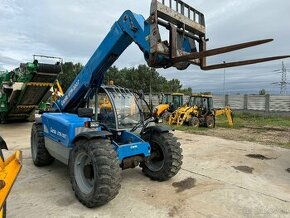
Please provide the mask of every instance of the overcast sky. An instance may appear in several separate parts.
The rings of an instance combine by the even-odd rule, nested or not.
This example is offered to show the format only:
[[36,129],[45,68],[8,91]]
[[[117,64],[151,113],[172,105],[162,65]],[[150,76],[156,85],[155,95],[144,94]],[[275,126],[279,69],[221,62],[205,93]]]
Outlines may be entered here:
[[[30,62],[33,54],[43,54],[63,57],[65,62],[73,61],[85,64],[108,32],[113,24],[125,10],[129,9],[148,18],[151,0],[108,0],[104,1],[88,0],[43,0],[39,1],[31,0],[0,0],[0,70],[11,69],[18,66],[20,62]],[[205,14],[207,29],[207,36],[210,40],[207,48],[213,48],[256,39],[274,38],[274,42],[257,47],[235,52],[210,59],[210,63],[219,63],[259,57],[290,54],[290,0],[284,0],[191,0],[184,0],[189,4]],[[235,68],[226,68],[226,91],[230,93],[254,93],[263,88],[273,93],[277,93],[280,89],[270,84],[274,82],[279,82],[282,75],[272,71],[281,68],[281,61],[274,62]],[[173,68],[158,71],[168,79],[176,78],[180,80],[184,87],[191,87],[196,91],[213,91],[217,93],[223,93],[224,69],[207,72],[201,71],[197,66],[193,66],[184,71],[178,71]],[[145,63],[143,55],[135,45],[131,45],[119,59],[116,63],[117,67],[132,67]],[[290,68],[290,59],[284,61],[287,67]]]

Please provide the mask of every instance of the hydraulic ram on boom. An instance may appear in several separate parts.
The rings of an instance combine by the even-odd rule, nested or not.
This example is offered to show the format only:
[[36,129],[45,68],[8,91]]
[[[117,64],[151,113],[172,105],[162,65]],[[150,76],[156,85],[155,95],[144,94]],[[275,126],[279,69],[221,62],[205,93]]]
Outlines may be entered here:
[[[175,67],[179,70],[185,70],[190,64],[198,65],[201,69],[206,70],[250,64],[288,57],[283,56],[228,63],[223,65],[215,65],[207,66],[206,57],[211,56],[265,43],[272,40],[263,40],[250,42],[206,51],[205,20],[203,14],[180,0],[159,1],[152,0],[150,17],[146,20],[141,16],[127,10],[112,27],[110,31],[82,70],[65,93],[54,105],[53,111],[43,113],[32,126],[31,137],[31,147],[33,163],[37,166],[49,165],[56,159],[68,165],[72,187],[78,200],[88,207],[95,207],[105,204],[114,198],[119,192],[121,179],[120,170],[140,166],[144,174],[153,180],[165,181],[176,175],[181,168],[182,162],[182,150],[180,144],[167,126],[149,124],[157,121],[153,114],[146,120],[139,100],[130,90],[115,86],[101,86],[106,72],[132,42],[136,43],[144,55],[145,59],[150,67],[161,68]],[[169,39],[162,41],[159,29],[160,25],[169,31]],[[98,95],[109,102],[109,106],[98,104]],[[94,110],[86,103],[95,94]]]

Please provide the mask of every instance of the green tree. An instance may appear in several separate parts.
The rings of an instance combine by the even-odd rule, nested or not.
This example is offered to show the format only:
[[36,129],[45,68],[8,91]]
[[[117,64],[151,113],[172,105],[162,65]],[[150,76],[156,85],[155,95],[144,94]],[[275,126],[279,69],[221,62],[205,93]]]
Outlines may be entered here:
[[165,91],[169,92],[179,92],[177,91],[181,90],[182,86],[180,83],[181,82],[177,79],[171,79],[173,80],[169,80],[167,84],[167,85],[168,90]]
[[265,89],[261,89],[260,91],[259,89],[259,95],[266,95],[266,90]]
[[181,88],[180,92],[185,94],[186,95],[191,95],[192,93],[192,88],[190,87],[182,89]]
[[63,73],[58,78],[60,82],[64,92],[66,91],[68,87],[69,87],[83,67],[81,63],[74,64],[71,62],[67,62],[62,65],[62,69]]
[[[151,68],[146,65],[140,65],[137,67],[119,69],[115,66],[110,67],[106,73],[104,77],[104,84],[109,84],[110,81],[114,81],[114,84],[119,86],[128,88],[136,90],[142,90],[146,93],[150,93],[150,86],[153,93],[168,92],[181,92],[191,93],[191,88],[185,89],[183,91],[180,81],[177,79],[168,80],[164,77],[159,74],[155,68]],[[80,63],[74,64],[71,62],[67,62],[62,65],[63,70],[63,74],[60,75],[59,80],[65,92],[83,67]]]
[[[147,93],[150,91],[150,84],[151,86],[152,92],[157,93],[163,91],[166,87],[170,87],[173,85],[168,85],[167,82],[166,78],[162,77],[156,70],[156,69],[148,67],[145,65],[140,65],[136,68],[124,68],[120,70],[114,66],[115,67],[111,67],[105,75],[105,82],[103,83],[107,84],[110,80],[113,80],[115,85],[116,85],[137,90],[143,89],[142,90]],[[168,89],[169,92],[169,88]]]

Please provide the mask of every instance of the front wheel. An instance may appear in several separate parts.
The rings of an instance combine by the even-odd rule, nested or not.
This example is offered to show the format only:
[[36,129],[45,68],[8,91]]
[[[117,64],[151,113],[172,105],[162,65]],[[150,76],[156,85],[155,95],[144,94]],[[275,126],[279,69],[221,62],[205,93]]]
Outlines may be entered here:
[[78,140],[70,155],[69,166],[70,177],[73,189],[78,200],[84,205],[91,208],[103,205],[116,197],[119,192],[121,185],[120,186],[121,178],[121,170],[119,166],[117,156],[113,146],[109,140],[99,139],[93,139],[89,140]]
[[142,170],[145,175],[153,180],[160,181],[165,181],[171,178],[176,175],[181,168],[182,162],[182,150],[179,143],[172,133],[167,132],[163,132],[159,133],[156,132],[152,133],[146,133],[142,136],[143,140],[149,142],[151,147],[151,154],[148,160],[140,164]]
[[162,120],[165,122],[169,122],[169,118],[171,114],[170,112],[166,111],[162,114]]
[[191,117],[188,121],[188,125],[194,127],[194,128],[198,128],[200,124],[199,119],[196,117]]

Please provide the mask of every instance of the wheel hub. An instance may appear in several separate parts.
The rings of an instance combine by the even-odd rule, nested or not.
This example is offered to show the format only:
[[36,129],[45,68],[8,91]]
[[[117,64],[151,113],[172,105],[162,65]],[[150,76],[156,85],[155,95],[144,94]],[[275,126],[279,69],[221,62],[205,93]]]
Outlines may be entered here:
[[92,179],[94,174],[93,172],[93,168],[91,164],[87,165],[85,165],[84,168],[84,176],[88,179]]
[[74,168],[75,179],[78,186],[81,191],[85,194],[89,194],[94,188],[94,171],[91,158],[86,152],[79,152],[81,153],[77,154],[75,161]]
[[149,169],[153,171],[158,171],[163,167],[164,163],[164,157],[162,148],[158,145],[159,144],[154,142],[152,143],[151,144],[151,152],[152,152],[148,161],[147,164],[146,164]]

